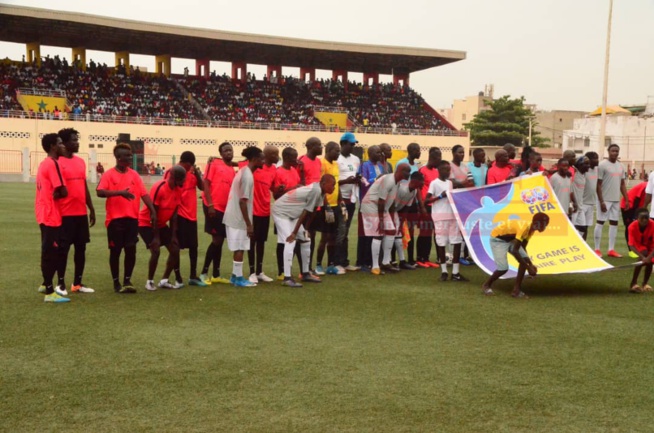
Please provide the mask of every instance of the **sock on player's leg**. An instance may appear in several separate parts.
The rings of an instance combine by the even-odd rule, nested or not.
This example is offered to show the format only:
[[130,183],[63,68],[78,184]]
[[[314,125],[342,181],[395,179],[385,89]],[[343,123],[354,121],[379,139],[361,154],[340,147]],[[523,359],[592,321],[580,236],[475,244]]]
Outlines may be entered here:
[[609,251],[611,251],[615,249],[615,244],[617,236],[618,229],[618,225],[609,225]]
[[382,240],[381,239],[373,238],[372,243],[371,249],[372,259],[372,268],[374,269],[378,269],[379,267],[379,260],[380,252],[382,244]]
[[594,230],[594,242],[595,250],[601,250],[601,241],[603,225],[601,224],[596,224]]
[[309,272],[310,267],[309,267],[311,251],[311,242],[304,242],[300,244],[300,251],[302,259],[301,269],[303,274]]
[[238,262],[234,261],[233,264],[233,275],[237,277],[242,277],[243,275],[243,262]]
[[396,238],[395,237],[394,242],[395,249],[399,259],[401,262],[405,261],[405,257],[404,253],[403,246],[402,238]]
[[293,243],[277,244],[283,246],[283,273],[284,277],[289,278],[292,276],[292,263],[294,255],[295,248],[296,242],[291,242]]
[[386,265],[390,264],[391,252],[394,242],[394,237],[392,236],[387,236],[387,235],[383,237],[382,244],[383,255],[382,264]]

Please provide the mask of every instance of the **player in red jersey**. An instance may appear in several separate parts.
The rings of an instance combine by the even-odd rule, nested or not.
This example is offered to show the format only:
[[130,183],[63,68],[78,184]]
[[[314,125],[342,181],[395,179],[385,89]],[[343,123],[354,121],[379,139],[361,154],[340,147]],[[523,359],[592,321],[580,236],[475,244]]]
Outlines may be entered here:
[[[60,201],[60,205],[62,217],[63,259],[58,270],[58,284],[63,292],[67,291],[64,279],[66,270],[68,254],[71,244],[75,246],[74,261],[74,279],[71,288],[71,292],[88,293],[94,293],[93,289],[82,284],[82,278],[85,266],[85,257],[86,245],[90,240],[89,227],[94,226],[96,221],[95,212],[86,180],[87,173],[85,161],[74,154],[79,151],[79,132],[72,128],[66,128],[59,131],[58,135],[62,140],[66,150],[64,154],[58,160],[62,175],[68,191],[68,196]],[[87,206],[89,211],[89,215],[87,218]]]
[[271,193],[276,176],[277,169],[276,165],[279,160],[279,151],[275,146],[268,145],[263,150],[264,162],[263,166],[253,172],[254,182],[253,207],[253,225],[254,231],[253,235],[250,239],[251,243],[248,253],[248,258],[250,270],[250,274],[249,281],[253,283],[264,282],[271,282],[274,280],[263,273],[263,264],[264,252],[269,230],[270,222]]
[[[136,261],[136,244],[138,240],[138,220],[140,199],[150,209],[152,221],[156,219],[156,211],[141,178],[137,172],[130,168],[133,160],[132,149],[128,143],[119,143],[114,147],[113,152],[116,159],[116,166],[106,171],[96,189],[97,197],[106,198],[106,219],[105,224],[107,228],[108,244],[110,252],[109,262],[115,293],[135,293],[136,291],[131,281],[131,277]],[[125,252],[123,285],[119,281],[119,259],[123,249]]]
[[[641,264],[634,267],[630,289],[630,293],[641,293],[646,291],[650,292],[654,289],[648,284],[652,271],[654,256],[654,222],[649,217],[649,212],[647,208],[640,208],[635,212],[636,216],[636,220],[631,223],[628,228],[628,245],[631,251],[635,253],[640,260]],[[645,268],[643,284],[642,287],[637,284],[638,277],[643,266]]]
[[[424,204],[424,214],[420,208],[418,213],[413,215],[405,213],[406,217],[418,217],[420,222],[420,229],[419,236],[416,242],[416,261],[414,264],[411,259],[413,256],[412,251],[409,251],[409,265],[415,265],[422,268],[439,267],[438,264],[429,260],[432,250],[431,246],[434,238],[434,227],[431,215],[431,204]],[[438,167],[442,159],[442,153],[439,147],[431,147],[429,150],[429,158],[427,164],[418,170],[424,177],[424,182],[423,187],[419,192],[418,200],[424,203],[431,183],[439,177]],[[411,230],[411,237],[413,237],[413,230]]]
[[[288,147],[283,149],[282,154],[282,164],[277,169],[272,189],[273,196],[276,200],[289,191],[302,186],[300,182],[300,176],[296,168],[298,164],[298,152],[293,148]],[[283,261],[284,243],[278,241],[276,250],[278,270],[278,280],[283,280],[284,265]],[[276,226],[275,231],[276,234]]]
[[[233,148],[229,142],[222,142],[219,147],[219,152],[221,159],[213,159],[207,166],[204,176],[203,208],[205,216],[205,232],[211,235],[212,241],[207,250],[205,260],[200,279],[208,284],[213,283],[230,284],[229,279],[220,277],[220,268],[223,244],[226,237],[226,230],[223,219],[232,182],[236,174],[232,166],[233,154]],[[208,274],[208,268],[213,261],[213,269],[212,278]]]
[[43,135],[42,146],[49,156],[39,165],[36,181],[35,215],[41,231],[41,265],[43,284],[38,292],[45,293],[44,301],[54,303],[65,303],[71,300],[54,291],[53,280],[59,264],[63,258],[63,250],[61,246],[61,230],[62,220],[59,202],[66,197],[68,193],[57,160],[65,151],[61,138],[55,133]]
[[151,254],[148,269],[148,277],[145,286],[146,290],[153,291],[157,289],[153,280],[159,260],[161,246],[165,246],[169,254],[162,280],[158,284],[158,288],[177,289],[183,287],[183,283],[176,281],[173,285],[168,281],[172,271],[179,268],[179,248],[177,220],[177,211],[181,202],[182,192],[186,177],[186,169],[179,165],[172,167],[169,174],[166,178],[155,183],[150,190],[153,205],[156,211],[156,221],[151,216],[151,212],[148,206],[144,206],[139,213],[138,226],[139,233]]
[[[189,285],[203,287],[208,285],[197,276],[198,243],[197,222],[197,199],[196,190],[204,190],[204,185],[201,171],[195,164],[196,159],[194,153],[189,151],[184,151],[180,157],[179,166],[183,167],[186,172],[186,176],[184,184],[182,188],[180,204],[178,208],[177,223],[177,237],[180,249],[189,249],[189,254],[190,268]],[[176,276],[176,282],[183,285],[183,280],[178,266],[174,269]],[[170,176],[170,170],[165,175]]]
[[[316,137],[310,137],[305,144],[307,149],[307,153],[298,159],[298,170],[302,185],[307,186],[320,181],[321,177],[322,163],[318,156],[322,155],[322,151],[323,147],[321,141]],[[309,260],[309,268],[311,273],[315,274],[311,266],[315,244],[316,231],[320,228],[320,221],[315,214],[319,212],[314,212],[311,217],[311,221],[307,224],[311,245]],[[298,258],[301,258],[299,248],[296,244],[297,254]]]

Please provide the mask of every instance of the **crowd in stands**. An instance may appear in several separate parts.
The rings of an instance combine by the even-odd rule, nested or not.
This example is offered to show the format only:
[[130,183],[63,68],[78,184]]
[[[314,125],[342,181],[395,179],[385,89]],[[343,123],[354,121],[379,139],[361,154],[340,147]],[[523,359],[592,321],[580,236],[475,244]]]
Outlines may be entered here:
[[[209,78],[191,76],[187,73],[170,78],[147,73],[131,68],[128,74],[124,66],[112,67],[90,61],[87,71],[56,56],[43,59],[41,66],[27,64],[7,63],[0,65],[0,108],[8,110],[22,110],[16,98],[16,90],[20,88],[51,91],[56,90],[64,91],[71,105],[66,109],[73,115],[91,115],[122,116],[182,120],[202,120],[291,124],[298,125],[321,125],[312,113],[315,105],[347,110],[355,126],[366,128],[441,130],[451,129],[439,116],[426,108],[424,99],[410,87],[384,83],[370,85],[349,81],[347,85],[337,80],[304,81],[293,77],[284,77],[259,80],[249,73],[245,82],[212,73]],[[184,89],[196,100],[188,97]]]
[[91,61],[86,71],[74,65],[69,65],[65,58],[45,58],[41,66],[29,65],[21,67],[14,65],[2,65],[3,88],[13,93],[15,102],[15,91],[19,88],[29,88],[39,90],[63,90],[71,104],[70,109],[72,114],[82,114],[118,116],[130,116],[181,119],[201,118],[199,111],[183,94],[176,84],[165,77],[142,73],[138,70],[131,70],[129,76],[123,66],[114,69]]

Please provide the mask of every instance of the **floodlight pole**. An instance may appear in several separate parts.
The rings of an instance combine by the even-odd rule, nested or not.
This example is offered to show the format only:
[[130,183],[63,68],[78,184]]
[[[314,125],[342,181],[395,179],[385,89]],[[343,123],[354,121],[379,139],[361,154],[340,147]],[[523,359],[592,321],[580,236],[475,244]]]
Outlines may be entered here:
[[600,126],[600,134],[598,148],[598,153],[601,159],[604,154],[604,150],[606,127],[606,111],[607,103],[608,81],[610,54],[611,29],[612,25],[612,18],[613,0],[609,0],[609,11],[607,31],[606,49],[604,69],[603,95],[602,100],[602,104]]

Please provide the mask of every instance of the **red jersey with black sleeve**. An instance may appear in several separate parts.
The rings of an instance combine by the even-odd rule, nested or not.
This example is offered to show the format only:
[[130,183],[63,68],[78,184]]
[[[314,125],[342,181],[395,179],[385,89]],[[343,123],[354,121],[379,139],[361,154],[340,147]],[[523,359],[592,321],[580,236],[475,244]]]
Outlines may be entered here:
[[54,199],[54,193],[57,187],[66,186],[60,170],[59,165],[55,159],[48,157],[41,162],[38,168],[36,181],[35,213],[37,224],[52,227],[59,227],[62,223],[62,219],[59,201]]
[[73,155],[71,158],[61,157],[57,160],[68,192],[68,196],[59,200],[62,216],[84,216],[87,214],[86,209],[86,165],[83,159]]
[[[648,183],[644,181],[631,188],[628,192],[627,196],[628,196],[630,206],[630,209],[635,210],[644,206],[645,198],[646,194],[645,189]],[[621,209],[625,209],[625,205],[626,205],[624,197],[622,196],[620,204]]]
[[148,193],[139,174],[131,168],[127,168],[124,173],[119,172],[115,167],[106,171],[96,189],[99,190],[118,191],[128,189],[133,194],[135,198],[131,200],[121,196],[115,196],[106,198],[106,216],[105,225],[109,226],[110,221],[121,218],[128,218],[137,219],[139,215],[139,207],[140,199]]
[[285,189],[287,190],[294,187],[300,183],[300,175],[295,167],[291,167],[287,169],[281,166],[276,170],[275,178],[273,184],[273,190],[276,191],[278,190],[280,186],[284,185]]
[[650,220],[644,230],[641,230],[638,221],[634,221],[629,225],[628,230],[629,245],[641,252],[645,251],[648,255],[654,247],[654,221]]
[[276,175],[277,168],[273,165],[267,166],[265,163],[262,167],[254,171],[253,176],[254,180],[253,205],[253,215],[263,217],[270,216],[271,195],[271,191]]
[[[197,177],[190,170],[186,172],[186,176],[184,184],[181,189],[181,201],[178,208],[178,215],[190,221],[197,221],[197,197],[196,193],[197,185]],[[167,180],[170,175],[170,170],[167,170],[164,176],[164,180]]]
[[300,170],[304,172],[305,186],[311,185],[312,183],[319,182],[321,178],[322,163],[320,159],[316,158],[312,161],[308,156],[304,155],[298,159],[303,163],[302,167]]
[[[178,188],[171,189],[167,180],[160,180],[153,185],[150,192],[153,204],[157,211],[157,227],[162,228],[168,223],[177,209],[181,201],[182,189]],[[151,214],[149,208],[144,205],[139,214],[139,227],[151,227]]]
[[432,181],[438,179],[439,175],[438,169],[434,168],[429,168],[426,166],[424,166],[419,169],[419,172],[423,174],[424,178],[424,183],[423,187],[420,192],[423,200],[425,199]]
[[[233,167],[225,164],[223,160],[219,159],[215,159],[209,164],[205,173],[205,179],[208,179],[211,183],[211,191],[205,191],[205,194],[210,192],[212,199],[214,209],[221,212],[225,212],[226,207],[232,183],[236,174]],[[203,196],[204,205],[208,205],[206,198]]]

